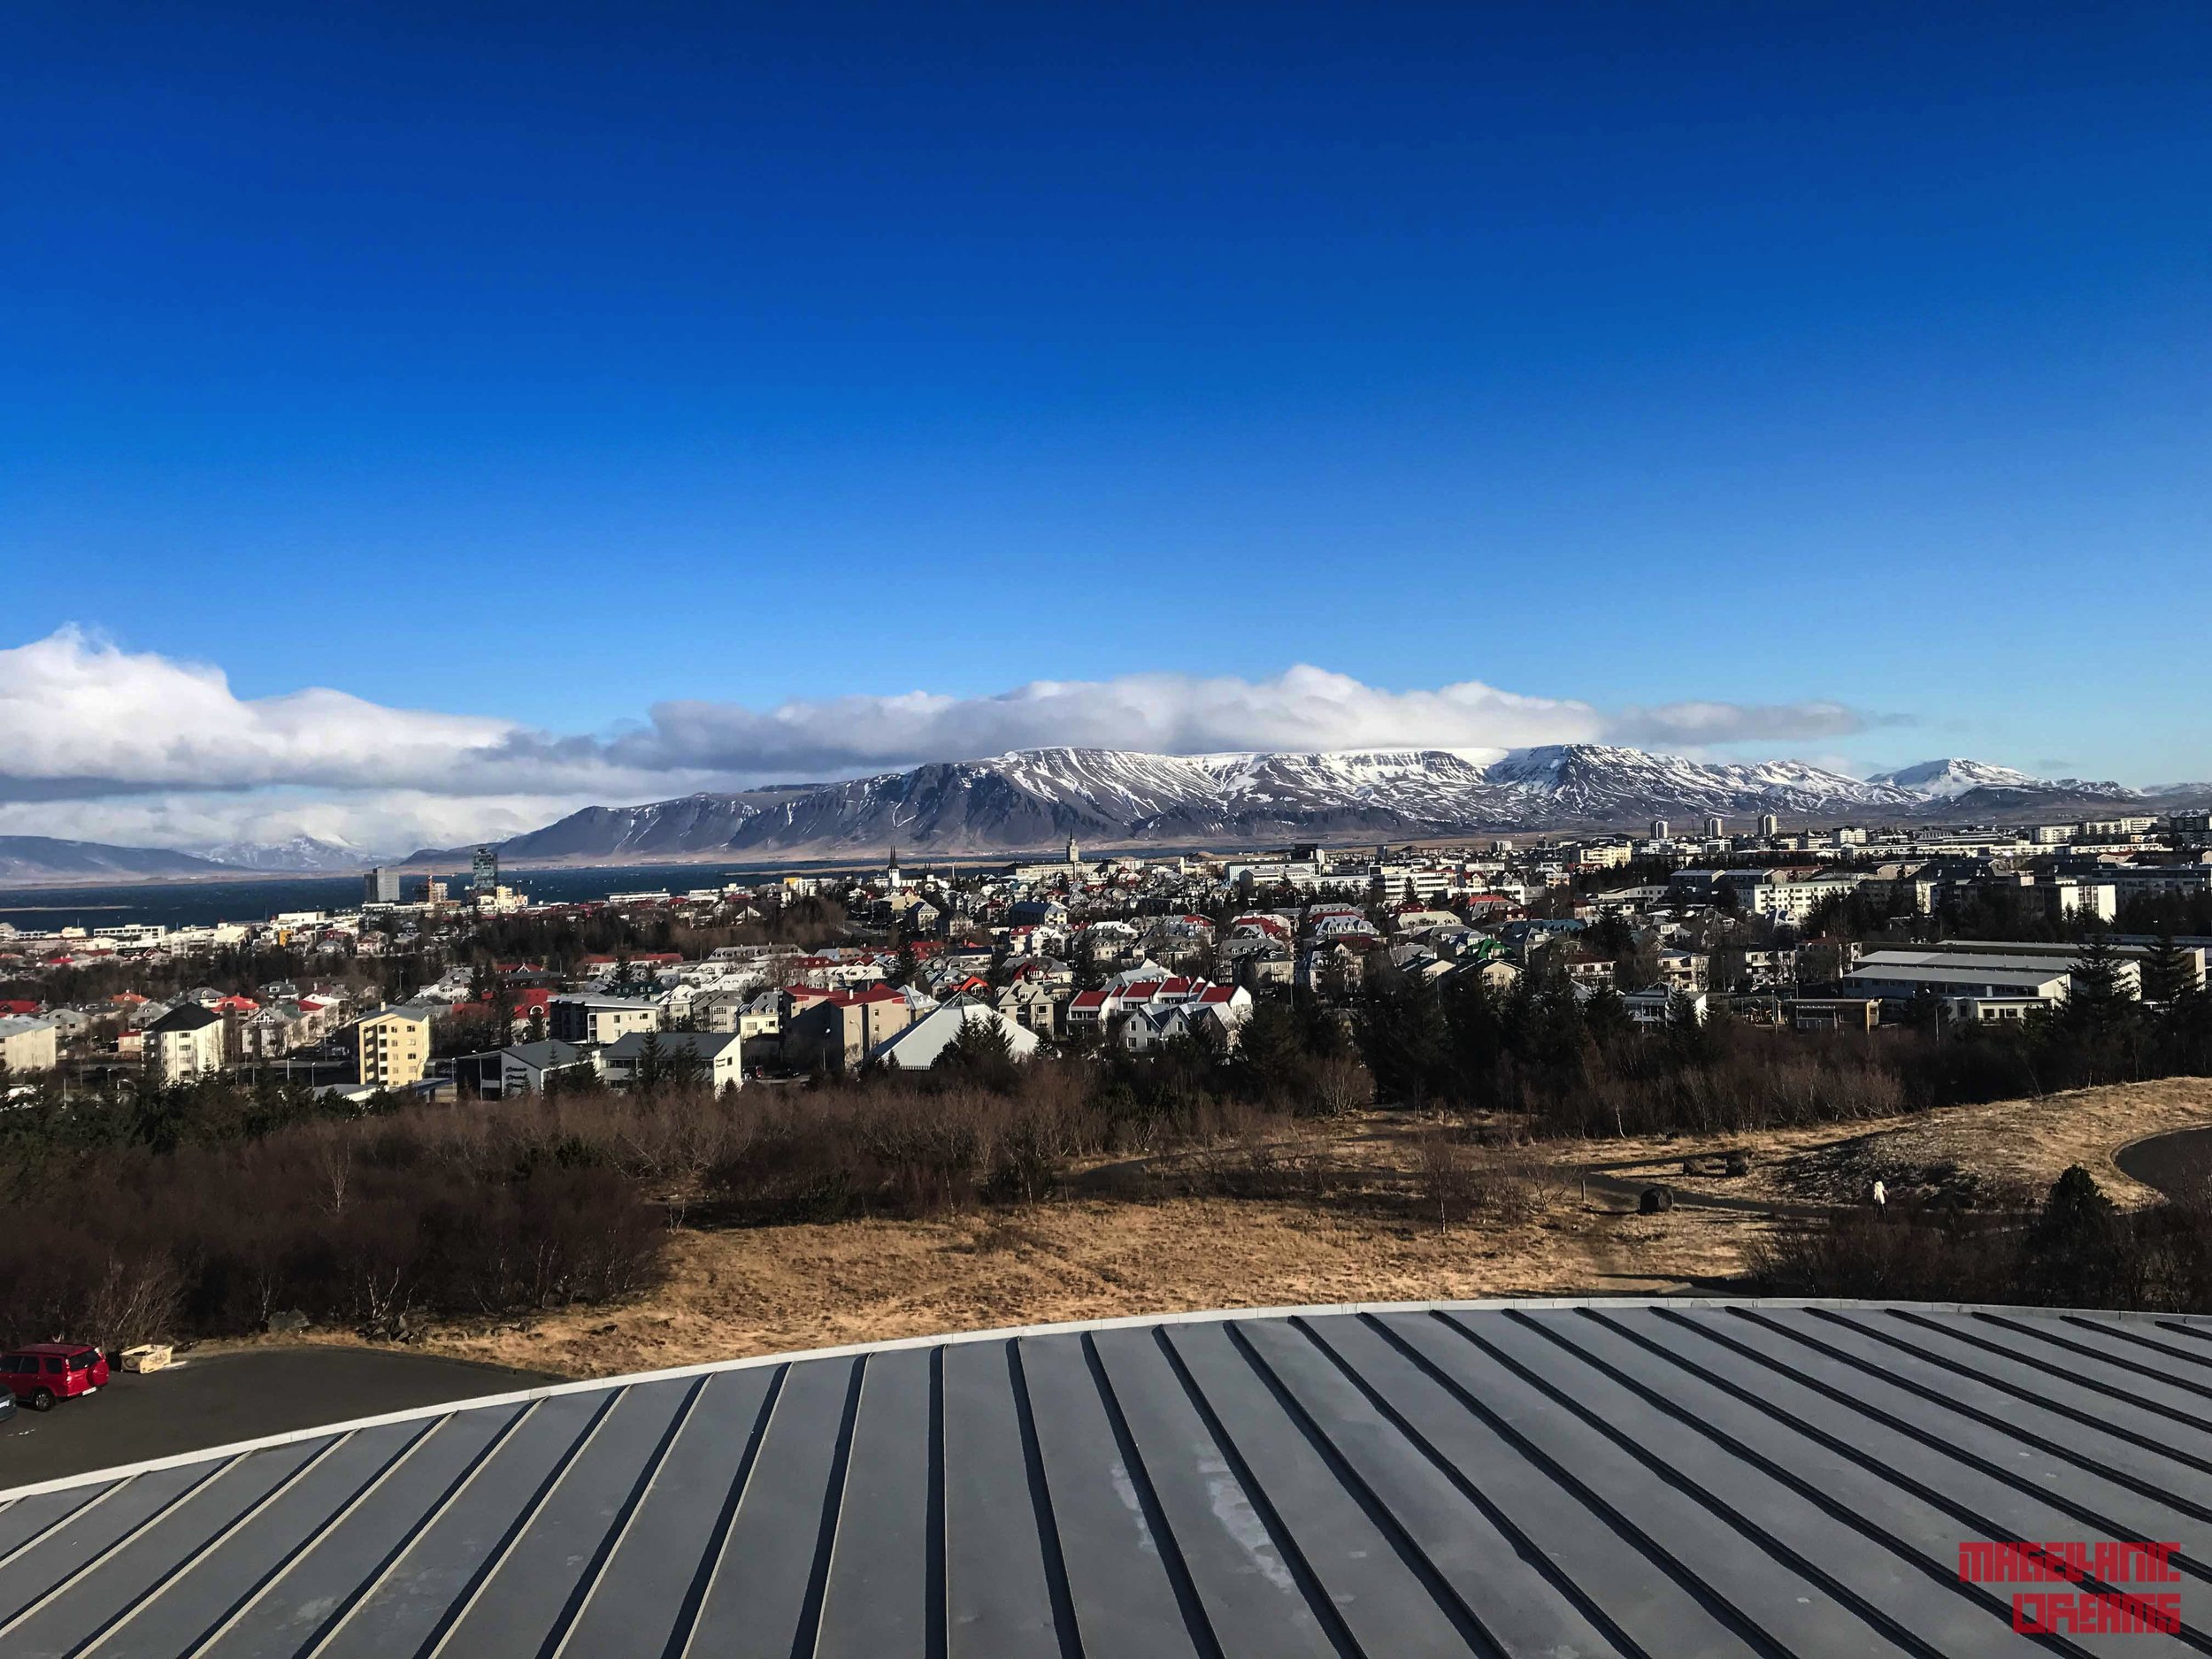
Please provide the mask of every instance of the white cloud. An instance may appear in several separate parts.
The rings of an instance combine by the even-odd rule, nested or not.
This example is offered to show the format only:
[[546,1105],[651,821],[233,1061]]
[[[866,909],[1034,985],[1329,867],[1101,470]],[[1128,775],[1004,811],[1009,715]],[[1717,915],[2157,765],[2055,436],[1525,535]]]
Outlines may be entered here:
[[1187,754],[1248,749],[1333,749],[1409,746],[1504,749],[1600,737],[1607,724],[1596,709],[1580,702],[1520,696],[1471,680],[1432,690],[1386,691],[1320,668],[1301,664],[1267,680],[1137,673],[1101,681],[1037,681],[994,696],[957,698],[926,693],[788,702],[766,711],[704,702],[665,703],[651,710],[651,728],[614,740],[609,757],[626,764],[788,776],[995,755],[1018,749],[1066,745]]
[[306,834],[380,851],[460,842],[536,826],[589,802],[630,802],[708,788],[844,775],[1041,746],[1097,746],[1173,753],[1406,747],[1502,749],[1555,741],[1610,741],[1690,748],[1832,738],[1864,728],[1867,717],[1832,702],[1769,706],[1690,702],[1609,712],[1581,700],[1524,696],[1470,680],[1432,689],[1389,690],[1302,664],[1266,680],[1138,673],[1094,681],[1036,681],[995,695],[959,697],[928,692],[791,700],[765,710],[696,700],[657,704],[644,726],[610,736],[546,733],[503,718],[393,708],[326,687],[242,699],[218,668],[127,649],[72,627],[0,653],[0,833],[39,833],[175,847]]
[[1647,708],[1632,707],[1617,711],[1609,723],[1609,735],[1619,742],[1695,748],[1754,742],[1793,741],[1851,734],[1866,729],[1871,724],[1887,724],[1840,703],[1823,701],[1766,705],[1693,701]]
[[75,629],[65,629],[42,641],[0,652],[0,776],[21,780],[87,780],[193,787],[306,782],[348,786],[388,781],[410,772],[446,772],[456,756],[497,745],[513,728],[501,720],[388,709],[340,692],[318,687],[257,701],[238,698],[219,669],[145,653],[128,653]]

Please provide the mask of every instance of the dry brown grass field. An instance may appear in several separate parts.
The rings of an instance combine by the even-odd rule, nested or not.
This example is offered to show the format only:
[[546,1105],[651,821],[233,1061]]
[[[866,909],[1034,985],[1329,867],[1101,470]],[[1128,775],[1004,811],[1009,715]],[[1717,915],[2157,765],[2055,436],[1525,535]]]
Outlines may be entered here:
[[[2111,1154],[2141,1136],[2212,1122],[2212,1079],[2170,1079],[1867,1122],[1699,1140],[1552,1141],[1510,1146],[1494,1124],[1467,1134],[1380,1112],[1277,1140],[1089,1171],[1070,1196],[1011,1210],[977,1210],[938,1218],[672,1230],[664,1284],[627,1305],[578,1309],[493,1325],[434,1326],[423,1346],[454,1356],[584,1377],[888,1338],[1182,1310],[1492,1296],[1671,1293],[1722,1287],[1744,1271],[1745,1249],[1775,1225],[1759,1205],[1859,1202],[1877,1173],[1898,1189],[1965,1181],[2005,1196],[2032,1193],[2078,1162],[2124,1204],[2154,1196],[2111,1165]],[[1582,1179],[1594,1167],[1631,1185],[1663,1181],[1684,1202],[1663,1216],[1636,1215],[1628,1190]],[[1726,1177],[1717,1161],[1730,1151],[1746,1156],[1746,1172]],[[1751,1202],[1740,1208],[1704,1208],[1708,1199]]]

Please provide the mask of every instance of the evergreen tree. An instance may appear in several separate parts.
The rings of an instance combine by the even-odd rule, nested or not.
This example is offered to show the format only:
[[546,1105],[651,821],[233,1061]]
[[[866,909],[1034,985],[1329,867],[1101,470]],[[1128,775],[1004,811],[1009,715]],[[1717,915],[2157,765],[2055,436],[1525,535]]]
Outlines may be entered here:
[[2076,1031],[2092,1037],[2109,1036],[2121,1031],[2133,1018],[2137,1008],[2124,972],[2124,961],[2108,934],[2100,933],[2085,938],[2072,964],[2070,981],[2063,1009],[2066,1023]]
[[649,1094],[660,1085],[664,1074],[665,1061],[657,1031],[649,1031],[646,1034],[636,1061],[632,1085],[640,1094]]
[[1612,987],[1598,987],[1583,1003],[1581,1011],[1584,1025],[1594,1041],[1604,1047],[1632,1033],[1634,1027],[1619,992]]
[[1009,1093],[1017,1086],[1017,1062],[1010,1038],[1002,1018],[978,1004],[965,1012],[964,1024],[938,1062],[966,1073],[987,1088]]
[[2212,1071],[2212,992],[2194,986],[2187,987],[2162,1011],[2158,1033],[2168,1067],[2176,1071],[2200,1076]]
[[1667,1003],[1666,1033],[1669,1050],[1680,1061],[1693,1065],[1710,1059],[1715,1045],[1715,1033],[1709,1030],[1693,995],[1678,988],[1670,992]]
[[707,1081],[710,1071],[707,1061],[694,1045],[687,1043],[672,1047],[660,1061],[660,1081],[669,1086],[681,1087],[702,1085]]
[[2131,1300],[2123,1218],[2084,1167],[2069,1167],[2052,1186],[2041,1211],[2025,1236],[2025,1277],[2032,1292],[2046,1302],[2080,1306],[2123,1306]]
[[2171,931],[2162,932],[2150,955],[2141,964],[2141,989],[2144,1001],[2168,1007],[2198,986],[2194,961],[2177,943]]
[[499,972],[495,964],[488,972],[489,1026],[493,1045],[503,1048],[514,1043],[517,1006],[515,996],[506,976]]
[[1379,964],[1365,974],[1356,1010],[1356,1033],[1362,1055],[1377,1080],[1379,1096],[1387,1102],[1420,1105],[1437,1094],[1449,1094],[1453,1081],[1448,1030],[1437,996],[1429,986]]
[[1256,1101],[1302,1104],[1310,1094],[1310,1064],[1303,1043],[1298,1018],[1291,1008],[1277,999],[1257,1002],[1238,1033],[1237,1071],[1246,1094]]

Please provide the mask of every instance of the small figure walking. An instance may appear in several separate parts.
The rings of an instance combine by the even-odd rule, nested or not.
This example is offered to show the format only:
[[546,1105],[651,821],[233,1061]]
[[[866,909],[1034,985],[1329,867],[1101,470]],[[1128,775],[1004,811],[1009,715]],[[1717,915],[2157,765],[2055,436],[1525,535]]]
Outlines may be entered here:
[[1872,1185],[1872,1202],[1878,1209],[1886,1206],[1886,1198],[1885,1183],[1878,1179]]

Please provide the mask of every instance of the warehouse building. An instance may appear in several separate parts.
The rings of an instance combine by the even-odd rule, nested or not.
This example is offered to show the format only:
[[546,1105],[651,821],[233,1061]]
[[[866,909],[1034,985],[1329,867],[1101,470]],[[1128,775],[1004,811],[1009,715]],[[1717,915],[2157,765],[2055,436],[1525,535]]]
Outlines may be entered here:
[[[2078,945],[2026,946],[1975,941],[1963,948],[1952,945],[1870,950],[1839,982],[1845,995],[1878,999],[1886,1003],[1906,1003],[1924,995],[1940,998],[1953,1016],[1983,1022],[2020,1018],[2037,1007],[2062,1002],[2069,992]],[[2124,956],[2119,965],[2120,977],[2131,994],[2139,994],[2139,958]]]

